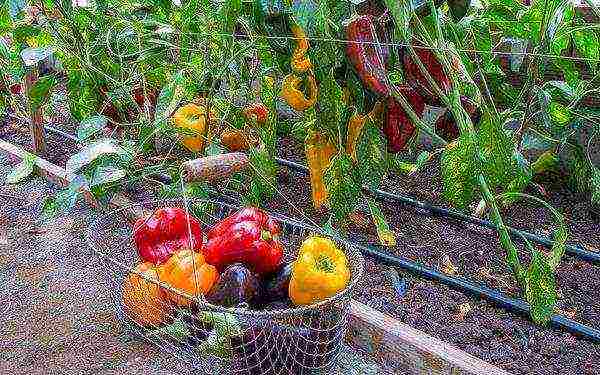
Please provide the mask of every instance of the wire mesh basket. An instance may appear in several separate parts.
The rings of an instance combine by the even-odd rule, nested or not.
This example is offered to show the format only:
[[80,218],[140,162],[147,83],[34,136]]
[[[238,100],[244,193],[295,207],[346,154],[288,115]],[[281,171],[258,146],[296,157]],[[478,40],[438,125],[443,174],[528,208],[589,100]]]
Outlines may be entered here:
[[[304,374],[324,372],[333,368],[344,341],[351,293],[362,273],[363,260],[359,251],[348,243],[335,241],[337,246],[345,253],[351,275],[347,287],[335,295],[321,302],[307,306],[287,306],[265,310],[254,310],[245,305],[228,308],[208,303],[203,296],[192,296],[169,286],[158,275],[140,271],[137,267],[140,263],[132,235],[134,219],[165,207],[181,207],[201,222],[204,233],[222,219],[237,211],[240,207],[213,200],[165,200],[142,203],[112,211],[99,217],[88,228],[87,239],[105,272],[109,290],[115,305],[117,317],[128,330],[188,363],[200,373],[213,374]],[[319,234],[319,229],[280,215],[272,214],[282,228],[280,239],[284,247],[284,262],[293,261],[303,240],[311,234]],[[127,308],[123,301],[123,292],[144,294],[142,310],[143,317]],[[193,301],[188,308],[175,307],[164,298],[165,291]]]

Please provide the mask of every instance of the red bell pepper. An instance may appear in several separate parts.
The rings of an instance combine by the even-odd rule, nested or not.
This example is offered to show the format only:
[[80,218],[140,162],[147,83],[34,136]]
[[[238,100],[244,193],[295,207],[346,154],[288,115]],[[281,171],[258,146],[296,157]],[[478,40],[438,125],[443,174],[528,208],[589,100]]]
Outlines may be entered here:
[[245,108],[243,112],[246,119],[249,120],[255,117],[258,124],[263,124],[267,122],[269,113],[267,108],[264,104],[260,103],[252,103]]
[[283,256],[283,246],[278,239],[281,229],[278,223],[258,208],[250,207],[241,210],[223,220],[208,232],[208,241],[203,251],[207,263],[214,265],[217,269],[222,270],[227,266],[234,263],[243,263],[258,274],[265,274],[275,271],[280,264]]
[[134,225],[134,238],[138,253],[142,261],[149,262],[158,265],[163,263],[170,258],[173,253],[182,248],[192,249],[198,253],[202,248],[203,240],[201,226],[197,219],[189,215],[182,209],[178,207],[162,208],[156,211],[148,218],[140,218]]

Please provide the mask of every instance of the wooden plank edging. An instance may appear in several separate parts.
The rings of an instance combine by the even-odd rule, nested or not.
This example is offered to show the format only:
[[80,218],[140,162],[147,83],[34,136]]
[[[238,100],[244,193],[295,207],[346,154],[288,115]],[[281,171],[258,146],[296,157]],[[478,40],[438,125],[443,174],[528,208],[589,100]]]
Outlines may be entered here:
[[350,306],[349,327],[346,341],[353,346],[366,352],[388,371],[400,374],[461,374],[484,375],[510,375],[510,373],[471,355],[443,341],[428,335],[383,313],[353,299]]
[[[68,186],[72,180],[76,177],[76,175],[67,171],[66,169],[52,163],[36,155],[34,162],[38,172],[41,176],[63,188]],[[0,151],[2,151],[10,156],[19,160],[23,160],[28,153],[21,148],[13,144],[0,139]],[[99,206],[92,193],[88,190],[83,190],[81,193],[86,201],[94,208],[98,208]]]

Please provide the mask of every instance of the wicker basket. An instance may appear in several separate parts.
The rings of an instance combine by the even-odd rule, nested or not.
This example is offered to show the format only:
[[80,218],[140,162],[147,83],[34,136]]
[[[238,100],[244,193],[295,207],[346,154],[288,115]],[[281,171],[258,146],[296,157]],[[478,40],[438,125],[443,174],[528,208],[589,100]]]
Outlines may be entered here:
[[[362,272],[363,260],[359,250],[346,243],[337,240],[338,246],[345,251],[351,273],[351,278],[347,288],[331,298],[311,306],[273,310],[251,310],[243,307],[227,308],[210,304],[202,298],[194,298],[195,302],[191,308],[170,312],[170,319],[178,322],[186,329],[178,332],[159,326],[142,326],[133,319],[123,305],[122,293],[125,280],[140,262],[132,238],[132,220],[142,214],[147,214],[161,207],[182,207],[202,222],[204,233],[220,220],[238,210],[235,206],[213,200],[169,200],[148,202],[116,210],[101,216],[89,226],[87,238],[106,274],[108,286],[119,320],[134,333],[187,362],[203,374],[306,374],[331,369],[342,346],[345,334],[351,293]],[[294,260],[301,243],[309,234],[320,234],[318,229],[279,215],[272,215],[282,226],[281,240],[285,249],[284,260],[290,261]],[[164,301],[150,301],[147,307],[147,312],[159,309]],[[159,280],[146,279],[152,287],[170,288]],[[186,297],[178,290],[169,290]]]

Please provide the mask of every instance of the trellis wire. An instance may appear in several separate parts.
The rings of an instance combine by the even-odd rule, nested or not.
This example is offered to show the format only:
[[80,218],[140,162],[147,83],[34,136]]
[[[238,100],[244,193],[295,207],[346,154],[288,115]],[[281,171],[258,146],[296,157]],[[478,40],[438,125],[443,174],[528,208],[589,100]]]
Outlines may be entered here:
[[[346,253],[351,273],[351,279],[347,288],[330,298],[314,305],[261,311],[253,310],[244,305],[230,308],[209,304],[202,295],[194,296],[172,287],[160,279],[160,275],[153,277],[134,271],[135,265],[139,262],[132,239],[131,225],[123,221],[121,215],[131,211],[149,213],[163,207],[178,207],[192,211],[200,207],[204,215],[195,217],[202,222],[204,231],[220,220],[236,210],[236,206],[214,200],[200,200],[183,197],[183,199],[146,202],[108,212],[94,221],[87,230],[87,242],[103,265],[110,294],[120,320],[131,332],[152,343],[205,374],[307,374],[317,370],[326,371],[332,368],[341,349],[347,324],[347,317],[352,291],[362,272],[362,257],[357,249],[345,242],[336,242]],[[282,229],[281,241],[285,244],[285,257],[288,262],[294,258],[300,242],[310,233],[322,233],[319,229],[280,215],[272,214],[280,222]],[[137,298],[136,303],[143,304],[144,310],[143,314],[123,303],[123,292],[130,293],[130,298]],[[190,308],[174,307],[162,297],[163,293],[190,302]],[[209,351],[206,343],[219,336],[224,348],[220,354]],[[166,329],[162,321],[175,322],[188,330],[182,332]],[[150,296],[141,299],[140,295]],[[134,280],[134,284],[125,281]]]
[[[349,44],[374,45],[388,47],[407,47],[411,46],[416,49],[435,51],[468,53],[483,54],[491,54],[503,56],[518,56],[541,57],[549,59],[562,59],[583,62],[600,62],[600,58],[595,59],[593,58],[570,56],[564,56],[553,54],[545,54],[525,51],[521,52],[487,51],[475,49],[464,49],[458,48],[452,49],[440,46],[429,46],[420,44],[388,42],[368,41],[357,41],[335,38],[327,38],[306,36],[307,41],[322,42],[328,42],[340,44]],[[296,41],[300,39],[293,36],[275,36],[259,34],[255,34],[249,35],[237,33],[201,32],[192,33],[188,32],[182,33],[183,32],[168,31],[179,36],[186,35],[190,35],[208,37],[214,36],[236,38],[249,38],[253,39],[260,38],[275,40],[292,40]],[[179,46],[173,46],[178,49],[189,51],[199,51],[198,49],[188,48],[183,48]],[[162,44],[157,42],[167,42],[159,39],[151,39],[150,43]]]

